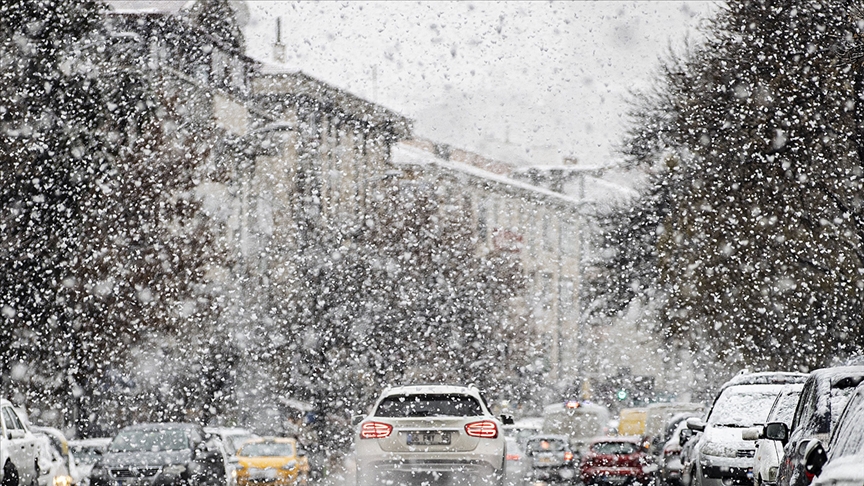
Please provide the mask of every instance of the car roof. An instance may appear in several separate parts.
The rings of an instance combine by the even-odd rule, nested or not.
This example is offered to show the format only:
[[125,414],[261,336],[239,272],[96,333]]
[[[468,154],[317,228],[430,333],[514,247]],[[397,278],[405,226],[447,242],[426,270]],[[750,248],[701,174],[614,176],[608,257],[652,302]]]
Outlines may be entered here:
[[208,433],[222,436],[239,435],[256,435],[248,429],[240,427],[230,427],[212,426],[204,427],[204,431]]
[[591,440],[591,444],[610,442],[630,443],[639,444],[643,443],[643,438],[640,436],[631,436],[608,436],[596,437]]
[[432,384],[428,385],[407,385],[392,387],[385,390],[384,395],[421,394],[437,394],[456,393],[476,395],[480,393],[476,387],[470,386],[448,385],[437,385]]
[[771,372],[742,372],[730,379],[720,387],[720,392],[729,386],[744,385],[768,385],[804,383],[808,379],[808,374],[797,372],[785,372],[773,371]]
[[839,381],[852,377],[864,376],[864,366],[840,366],[838,367],[833,367],[818,369],[811,372],[812,379],[821,381],[830,380],[832,386],[836,385]]
[[109,437],[102,437],[100,438],[76,439],[69,440],[68,443],[70,447],[103,447],[108,445],[113,439]]
[[529,437],[525,440],[531,441],[532,440],[561,440],[565,442],[569,442],[569,437],[565,435],[559,434],[537,434]]
[[293,444],[297,442],[296,438],[282,437],[274,437],[271,436],[267,437],[260,437],[251,439],[245,442],[244,445],[255,443],[289,443]]
[[143,423],[131,425],[123,428],[125,430],[160,430],[183,429],[185,430],[192,429],[200,427],[196,424],[188,423],[159,422],[155,423]]

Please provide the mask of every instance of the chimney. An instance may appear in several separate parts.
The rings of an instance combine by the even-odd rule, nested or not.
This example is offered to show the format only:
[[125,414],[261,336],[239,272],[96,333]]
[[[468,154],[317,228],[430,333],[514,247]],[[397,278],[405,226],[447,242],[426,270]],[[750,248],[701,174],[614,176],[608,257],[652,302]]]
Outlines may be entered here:
[[274,49],[273,53],[274,61],[278,63],[285,63],[285,58],[286,50],[285,45],[282,41],[281,36],[281,17],[276,17],[276,40],[274,44]]

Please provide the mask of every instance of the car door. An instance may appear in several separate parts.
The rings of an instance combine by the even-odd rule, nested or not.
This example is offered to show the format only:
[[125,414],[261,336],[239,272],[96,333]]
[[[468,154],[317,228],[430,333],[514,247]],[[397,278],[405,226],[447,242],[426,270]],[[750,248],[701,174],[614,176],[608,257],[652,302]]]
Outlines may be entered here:
[[35,439],[31,433],[29,433],[13,408],[7,405],[2,407],[1,415],[2,415],[4,430],[3,430],[9,445],[9,455],[19,474],[19,484],[27,485],[36,479],[36,464],[37,452]]
[[799,442],[806,432],[811,416],[815,413],[818,396],[817,389],[820,381],[815,377],[811,376],[807,381],[800,396],[793,419],[788,442],[785,444],[784,449],[783,457],[780,462],[778,477],[778,486],[789,486],[795,471],[795,464],[799,455],[796,454]]

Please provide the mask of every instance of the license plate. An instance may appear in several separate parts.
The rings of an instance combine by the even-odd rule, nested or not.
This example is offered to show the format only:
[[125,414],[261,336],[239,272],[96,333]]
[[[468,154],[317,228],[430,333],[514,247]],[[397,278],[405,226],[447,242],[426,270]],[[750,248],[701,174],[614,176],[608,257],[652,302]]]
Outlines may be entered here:
[[277,474],[277,470],[271,468],[262,469],[254,468],[249,471],[249,476],[253,479],[264,479],[268,480],[275,479]]
[[451,442],[451,433],[447,432],[413,432],[406,434],[406,441],[407,445],[449,445]]

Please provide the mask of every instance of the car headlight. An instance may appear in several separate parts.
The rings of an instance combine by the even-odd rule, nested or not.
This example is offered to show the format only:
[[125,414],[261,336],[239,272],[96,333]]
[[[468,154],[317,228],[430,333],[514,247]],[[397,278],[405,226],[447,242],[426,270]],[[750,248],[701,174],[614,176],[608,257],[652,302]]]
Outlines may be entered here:
[[53,486],[70,486],[73,484],[73,480],[71,476],[65,475],[58,475],[53,478],[52,482]]
[[181,475],[186,472],[186,465],[170,465],[166,466],[162,469],[162,474],[168,475],[172,475],[176,476]]
[[735,448],[729,447],[721,443],[711,442],[707,442],[701,449],[702,454],[718,457],[737,457],[737,449]]
[[292,470],[297,467],[297,463],[295,460],[291,460],[282,466],[282,469],[287,470]]

